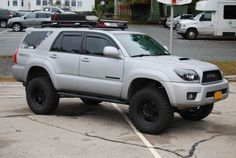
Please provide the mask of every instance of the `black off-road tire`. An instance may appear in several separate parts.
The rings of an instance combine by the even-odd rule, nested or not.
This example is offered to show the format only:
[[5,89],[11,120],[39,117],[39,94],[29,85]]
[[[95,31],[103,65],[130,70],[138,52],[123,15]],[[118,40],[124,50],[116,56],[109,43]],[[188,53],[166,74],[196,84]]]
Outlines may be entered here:
[[185,111],[181,111],[179,112],[180,116],[187,120],[198,121],[199,121],[207,117],[211,112],[214,106],[215,105],[211,104],[209,105],[203,106],[191,109],[192,110]]
[[80,98],[85,104],[92,105],[97,105],[101,103],[102,103],[102,101],[94,99],[84,98]]
[[59,100],[59,96],[54,88],[52,83],[49,77],[37,77],[39,78],[35,78],[30,81],[29,82],[26,87],[26,96],[29,108],[35,113],[45,115],[53,113],[57,108],[58,106]]
[[[150,87],[141,90],[135,93],[131,100],[129,108],[129,114],[130,118],[134,125],[140,132],[152,134],[158,134],[166,130],[170,125],[174,117],[174,113],[172,108],[171,107],[167,96],[164,91],[165,90],[160,90]],[[153,113],[151,117],[149,118],[146,116],[147,114],[144,109],[149,110],[149,113]],[[148,104],[144,103],[147,102]],[[150,107],[148,108],[149,105]],[[149,104],[150,101],[150,105]]]

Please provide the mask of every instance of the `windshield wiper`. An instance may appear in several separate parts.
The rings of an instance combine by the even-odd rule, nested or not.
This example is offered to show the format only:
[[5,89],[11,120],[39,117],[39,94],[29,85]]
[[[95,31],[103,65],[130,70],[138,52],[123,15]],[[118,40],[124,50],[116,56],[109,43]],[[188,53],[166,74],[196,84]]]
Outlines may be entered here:
[[137,55],[130,56],[132,57],[139,57],[148,56],[152,56],[154,55],[146,54],[141,54]]

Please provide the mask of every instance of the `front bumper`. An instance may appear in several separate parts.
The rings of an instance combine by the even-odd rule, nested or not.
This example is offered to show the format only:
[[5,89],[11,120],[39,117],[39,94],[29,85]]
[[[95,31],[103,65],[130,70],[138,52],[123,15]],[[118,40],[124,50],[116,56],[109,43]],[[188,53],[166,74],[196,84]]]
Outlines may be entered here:
[[[173,107],[182,108],[195,107],[202,106],[215,103],[216,102],[220,100],[214,100],[214,96],[209,96],[210,93],[214,93],[216,91],[223,91],[223,96],[221,100],[226,99],[228,96],[229,88],[229,84],[227,80],[225,79],[223,79],[223,81],[219,83],[210,84],[206,85],[203,85],[199,83],[184,83],[168,82],[165,87],[168,95],[169,97],[170,102]],[[188,100],[187,97],[187,93],[188,93],[191,92],[197,93],[195,100]]]
[[177,34],[186,34],[187,30],[180,27],[182,26],[179,24],[177,24],[176,28]]
[[175,30],[177,30],[177,34],[186,34],[187,30],[186,29],[182,29],[178,28]]

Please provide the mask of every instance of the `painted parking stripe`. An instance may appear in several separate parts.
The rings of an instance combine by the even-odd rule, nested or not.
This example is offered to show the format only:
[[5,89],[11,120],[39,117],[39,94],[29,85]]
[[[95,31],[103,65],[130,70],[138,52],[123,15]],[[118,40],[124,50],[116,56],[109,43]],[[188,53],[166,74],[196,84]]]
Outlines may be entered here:
[[26,96],[0,96],[0,98],[24,98]]
[[120,113],[125,120],[131,127],[135,133],[143,142],[147,147],[148,148],[155,158],[161,158],[160,154],[156,151],[150,142],[145,138],[143,134],[138,131],[131,122],[129,118],[127,117],[123,111],[117,104],[113,103],[111,103]]

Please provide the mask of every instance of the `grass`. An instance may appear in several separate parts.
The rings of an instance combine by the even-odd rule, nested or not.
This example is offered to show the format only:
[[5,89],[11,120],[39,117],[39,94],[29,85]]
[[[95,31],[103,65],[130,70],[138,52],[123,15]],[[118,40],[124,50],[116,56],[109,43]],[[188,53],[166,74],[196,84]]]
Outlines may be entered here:
[[0,60],[13,60],[13,56],[7,55],[0,55]]
[[16,82],[16,80],[12,77],[0,77],[0,82]]
[[224,75],[236,75],[236,60],[234,61],[210,61],[208,62],[212,63],[216,65],[223,71]]

